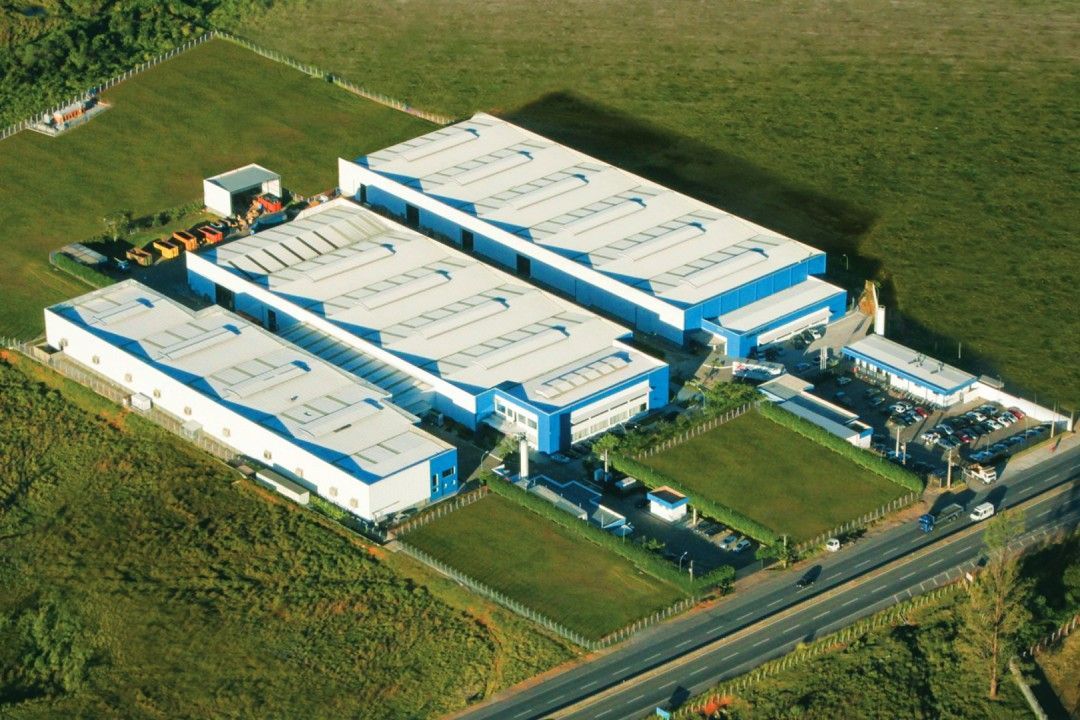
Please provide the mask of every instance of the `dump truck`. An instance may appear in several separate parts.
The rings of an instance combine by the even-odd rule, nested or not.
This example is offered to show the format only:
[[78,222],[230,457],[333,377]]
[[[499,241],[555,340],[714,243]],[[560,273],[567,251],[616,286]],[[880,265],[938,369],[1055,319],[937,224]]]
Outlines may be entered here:
[[189,232],[183,230],[179,230],[174,232],[172,236],[173,240],[181,244],[187,251],[192,252],[198,249],[199,244],[197,238]]
[[264,194],[257,197],[257,201],[261,206],[265,212],[271,213],[280,212],[283,208],[283,204],[280,198],[271,194]]
[[153,255],[145,249],[133,247],[127,250],[125,254],[127,259],[141,266],[146,267],[153,265]]
[[166,260],[178,257],[182,251],[182,246],[169,238],[164,238],[153,241],[153,246],[161,255],[162,259]]
[[936,527],[948,524],[954,521],[963,514],[964,509],[960,504],[953,503],[937,511],[925,514],[919,517],[918,521],[920,529],[925,533],[932,532]]

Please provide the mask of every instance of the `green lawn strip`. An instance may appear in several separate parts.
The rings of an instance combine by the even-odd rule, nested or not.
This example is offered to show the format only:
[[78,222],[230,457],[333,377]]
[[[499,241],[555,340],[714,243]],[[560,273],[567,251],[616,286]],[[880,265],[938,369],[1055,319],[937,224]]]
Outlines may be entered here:
[[100,288],[116,283],[115,279],[101,272],[95,268],[77,261],[60,252],[53,255],[52,261],[56,268],[67,273],[94,288]]
[[[879,475],[865,470],[841,455],[754,412],[748,413],[639,462],[691,495],[691,503],[704,500],[728,507],[780,535],[786,535],[796,542],[808,539],[878,508],[903,494],[902,488]],[[776,538],[760,538],[767,543]],[[648,483],[657,479],[641,478]]]
[[[900,11],[887,0],[840,0],[826,13],[809,12],[801,0],[760,3],[705,3],[680,13],[665,0],[642,0],[631,10],[611,0],[576,0],[557,6],[513,0],[468,8],[454,2],[427,6],[359,0],[283,0],[264,13],[248,16],[238,33],[370,88],[433,111],[463,118],[478,110],[491,111],[828,252],[831,278],[855,290],[868,275],[884,281],[891,333],[944,360],[999,375],[1043,398],[1080,408],[1080,342],[1075,309],[1075,279],[1080,262],[1080,243],[1075,242],[1077,179],[1068,150],[1075,145],[1075,123],[1063,121],[1080,113],[1080,74],[1076,73],[1075,7],[1061,1],[952,3],[912,0]],[[355,42],[355,26],[340,19],[354,14],[380,30]]]
[[559,624],[596,640],[642,617],[665,608],[686,595],[680,589],[643,571],[631,562],[591,542],[496,492],[412,531],[403,539],[483,584],[508,595]]
[[362,99],[332,85],[266,59],[227,41],[212,41],[122,83],[105,94],[112,108],[83,126],[54,138],[26,131],[0,142],[0,244],[7,262],[7,278],[0,286],[0,335],[32,337],[43,327],[41,308],[86,290],[83,284],[49,267],[48,253],[68,243],[101,235],[106,214],[125,209],[138,218],[202,199],[202,178],[255,161],[281,174],[284,186],[306,196],[336,186],[338,157],[353,157],[431,130],[432,125],[408,115]]
[[572,656],[566,645],[474,597],[472,613],[462,598],[449,604],[423,583],[431,572],[415,568],[402,575],[374,549],[327,522],[250,483],[164,430],[22,360],[29,374],[0,361],[0,538],[4,538],[0,582],[0,704],[3,717],[243,717],[430,717],[444,714]]

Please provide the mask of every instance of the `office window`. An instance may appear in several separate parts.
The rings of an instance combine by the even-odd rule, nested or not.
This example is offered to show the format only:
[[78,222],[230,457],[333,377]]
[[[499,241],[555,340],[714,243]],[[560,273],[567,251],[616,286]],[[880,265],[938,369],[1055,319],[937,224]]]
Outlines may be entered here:
[[230,428],[226,427],[222,429],[222,435],[227,438],[231,436],[231,432]]
[[438,474],[432,474],[431,479],[431,489],[432,493],[437,492],[438,488]]
[[332,487],[329,489],[329,493],[330,497],[337,497],[338,493],[338,489],[336,487]]
[[526,418],[526,422],[527,426],[531,429],[537,429],[537,422],[534,420],[530,418]]
[[354,509],[358,509],[358,500],[354,498],[353,498],[349,500],[349,506]]
[[184,415],[189,416],[192,414],[192,408],[189,406],[185,406],[183,410]]
[[453,476],[455,472],[455,467],[449,467],[451,468],[444,469],[441,474],[443,478]]
[[304,477],[304,473],[302,468],[296,468],[294,472],[296,476],[302,478]]
[[125,382],[130,383],[133,381],[133,377],[131,373],[125,373],[124,378]]
[[272,458],[272,454],[270,450],[264,450],[263,454],[263,458],[266,460],[271,460]]

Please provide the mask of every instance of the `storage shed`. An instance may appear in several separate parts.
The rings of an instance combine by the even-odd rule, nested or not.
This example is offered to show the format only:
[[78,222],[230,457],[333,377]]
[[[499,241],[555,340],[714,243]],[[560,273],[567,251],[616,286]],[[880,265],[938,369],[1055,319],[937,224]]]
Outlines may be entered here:
[[651,514],[664,520],[671,522],[680,520],[686,516],[688,505],[688,497],[668,486],[663,486],[648,493],[647,498],[650,504],[649,509]]
[[231,216],[240,210],[244,210],[251,197],[263,194],[271,194],[278,197],[282,196],[281,180],[279,175],[257,164],[249,165],[226,172],[204,180],[204,203],[207,208],[222,216]]

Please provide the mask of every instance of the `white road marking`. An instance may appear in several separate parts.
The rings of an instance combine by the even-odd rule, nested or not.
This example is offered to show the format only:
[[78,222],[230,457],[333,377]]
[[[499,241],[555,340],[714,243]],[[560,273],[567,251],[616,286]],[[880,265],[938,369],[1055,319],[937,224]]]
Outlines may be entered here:
[[730,654],[721,659],[721,663],[722,662],[734,657],[739,654],[738,652],[734,652]]
[[820,613],[811,619],[816,620],[827,615],[829,611],[827,610],[825,611]]
[[644,693],[633,698],[628,702],[632,703],[637,702],[637,701],[642,699],[645,697]]
[[713,633],[718,632],[724,629],[724,625],[718,625],[708,631],[709,633]]
[[926,566],[928,567],[932,567],[941,563],[944,562],[944,558],[940,558],[930,563]]
[[858,601],[860,599],[857,597],[855,597],[851,599],[842,604],[842,607],[846,607],[846,606]]
[[884,584],[875,588],[874,588],[872,592],[877,592],[886,589],[887,585],[888,584]]
[[645,658],[645,662],[647,662],[660,656],[662,654],[660,653],[655,653],[655,654],[649,656],[649,657]]
[[753,615],[753,611],[751,611],[737,618],[737,620],[742,620],[749,617]]
[[917,572],[913,571],[899,578],[899,580],[904,580],[916,574],[916,573]]
[[954,556],[959,556],[964,554],[968,552],[968,549],[964,548],[957,550],[954,554]]
[[659,690],[663,690],[676,684],[676,681],[671,681],[663,685],[658,688]]
[[778,599],[768,604],[767,607],[771,607],[774,605],[778,604],[783,601],[783,597]]
[[586,689],[593,686],[597,685],[599,681],[598,680],[594,680],[582,686],[581,685],[581,689]]
[[1053,511],[1053,509],[1049,509],[1037,515],[1037,517],[1042,517],[1049,514]]
[[615,670],[615,674],[621,674],[629,670],[631,668],[628,666]]
[[613,711],[614,707],[604,711],[597,714],[596,717],[601,717],[608,714]]
[[702,667],[690,673],[691,676],[699,674],[708,670],[708,667]]
[[676,647],[682,647],[689,644],[693,641],[693,638],[687,638],[689,639],[685,640],[677,645]]
[[771,639],[767,637],[752,645],[754,646],[752,647],[756,647],[765,643],[769,641]]
[[859,563],[854,566],[856,569],[865,565],[869,563],[871,561],[868,559]]
[[527,715],[532,712],[532,709],[527,709],[515,715],[514,718],[519,718],[524,716]]

